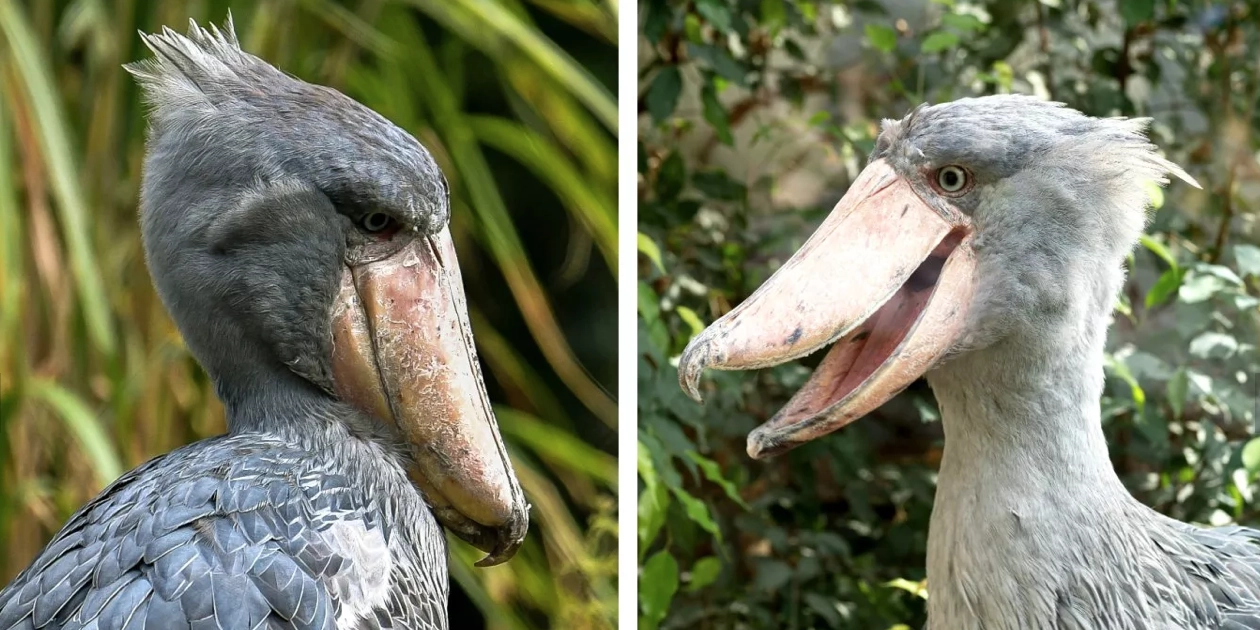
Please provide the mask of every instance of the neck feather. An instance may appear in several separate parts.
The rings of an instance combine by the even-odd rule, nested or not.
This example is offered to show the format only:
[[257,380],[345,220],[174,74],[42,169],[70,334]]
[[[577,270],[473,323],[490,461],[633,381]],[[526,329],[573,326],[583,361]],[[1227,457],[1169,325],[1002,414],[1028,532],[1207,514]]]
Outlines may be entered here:
[[930,628],[977,628],[979,619],[1006,619],[1011,623],[993,628],[1040,627],[1055,614],[1057,593],[1090,576],[1078,576],[1082,558],[1115,558],[1116,550],[1134,547],[1133,532],[1125,527],[1145,518],[1149,511],[1132,498],[1113,470],[1101,426],[1099,401],[1103,387],[1103,352],[1112,301],[1122,279],[1119,269],[1075,288],[1057,315],[1033,320],[1038,329],[1019,330],[986,347],[962,354],[927,374],[941,409],[946,442],[929,533],[927,570],[932,596],[929,607]]

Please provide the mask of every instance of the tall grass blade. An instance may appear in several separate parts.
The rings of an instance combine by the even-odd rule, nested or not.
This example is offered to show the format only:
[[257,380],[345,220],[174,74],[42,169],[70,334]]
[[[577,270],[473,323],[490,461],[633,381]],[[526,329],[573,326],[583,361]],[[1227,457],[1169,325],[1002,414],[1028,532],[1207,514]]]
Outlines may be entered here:
[[107,433],[91,410],[80,398],[58,385],[45,379],[37,378],[30,381],[30,393],[33,399],[43,402],[62,420],[92,464],[92,468],[101,487],[108,485],[123,473],[124,469]]
[[91,239],[85,195],[78,182],[78,164],[71,147],[71,141],[47,62],[41,55],[36,36],[21,10],[9,0],[0,0],[0,30],[4,35],[10,58],[21,80],[21,92],[25,95],[36,126],[36,132],[58,204],[60,223],[67,244],[75,282],[82,302],[82,312],[90,334],[98,349],[107,355],[113,354],[116,345],[110,321],[109,310]]
[[525,25],[501,5],[488,0],[456,2],[445,0],[413,0],[411,1],[447,27],[463,35],[469,42],[490,52],[500,54],[497,42],[491,36],[501,37],[511,43],[553,77],[560,84],[568,87],[584,103],[590,108],[609,130],[617,131],[617,110],[615,98],[586,71],[551,41]]

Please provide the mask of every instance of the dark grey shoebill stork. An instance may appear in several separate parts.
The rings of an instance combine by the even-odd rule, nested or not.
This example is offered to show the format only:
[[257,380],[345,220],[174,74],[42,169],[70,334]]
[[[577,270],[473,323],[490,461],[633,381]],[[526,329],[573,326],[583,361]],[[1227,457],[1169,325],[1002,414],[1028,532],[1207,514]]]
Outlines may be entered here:
[[1133,499],[1112,469],[1100,422],[1104,344],[1114,300],[1123,282],[1123,262],[1144,227],[1148,184],[1173,175],[1197,186],[1180,168],[1160,157],[1143,134],[1144,121],[1092,118],[1067,108],[1020,96],[993,96],[919,108],[900,121],[885,121],[870,163],[812,237],[757,292],[694,338],[679,360],[681,386],[698,400],[702,369],[752,369],[781,363],[831,346],[809,381],[781,411],[747,438],[749,455],[766,458],[825,435],[870,412],[924,374],[942,409],[945,443],[928,543],[928,628],[933,630],[1074,629],[1190,630],[1260,628],[1260,532],[1242,528],[1203,529],[1166,518]]
[[192,25],[186,37],[170,31],[143,37],[156,58],[129,65],[152,107],[140,207],[144,247],[156,288],[191,350],[212,379],[227,411],[228,434],[172,451],[126,474],[78,512],[24,572],[0,594],[0,630],[41,628],[222,629],[281,628],[447,628],[448,571],[442,525],[489,554],[480,565],[503,563],[515,553],[528,527],[528,509],[500,439],[477,364],[455,252],[448,231],[448,188],[439,168],[418,141],[380,116],[334,90],[298,81],[240,49],[229,18],[224,31]]

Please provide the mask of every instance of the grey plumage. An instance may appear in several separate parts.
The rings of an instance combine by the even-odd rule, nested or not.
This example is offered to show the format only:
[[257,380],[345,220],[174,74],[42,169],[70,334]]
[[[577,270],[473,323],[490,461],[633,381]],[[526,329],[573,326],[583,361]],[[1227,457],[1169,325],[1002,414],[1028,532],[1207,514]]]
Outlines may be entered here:
[[0,593],[0,630],[47,628],[85,629],[268,628],[447,628],[448,583],[445,538],[423,498],[407,478],[408,457],[395,430],[336,400],[331,394],[329,311],[348,244],[363,236],[352,226],[367,212],[382,211],[420,233],[437,232],[449,215],[446,181],[426,150],[410,136],[375,113],[333,90],[295,80],[239,48],[230,20],[223,31],[191,25],[187,37],[171,32],[142,36],[157,58],[130,65],[152,107],[140,215],[147,260],[160,296],[227,407],[229,435],[205,440],[156,458],[123,476],[75,514],[26,570]]
[[[364,492],[363,487],[397,490],[408,485],[403,469],[328,463],[334,454],[262,432],[204,440],[155,459],[125,475],[75,515],[36,560],[0,596],[0,628],[188,628],[206,625],[218,628],[445,628],[447,585],[444,542],[430,513],[414,500],[387,506],[382,493]],[[343,451],[340,460],[383,456],[379,449],[348,434],[336,421],[324,428]],[[383,544],[354,546],[337,532],[348,530]],[[353,625],[337,625],[351,611],[366,614]],[[395,557],[370,557],[361,552],[365,548]],[[384,565],[386,577],[373,573]]]
[[1121,484],[1111,465],[1101,428],[1102,358],[1113,302],[1123,283],[1123,260],[1144,227],[1148,182],[1165,184],[1168,173],[1194,183],[1181,169],[1159,156],[1144,136],[1145,120],[1096,119],[1060,106],[1021,96],[994,96],[919,108],[901,121],[886,121],[875,151],[919,188],[926,174],[947,164],[963,165],[975,178],[975,190],[952,202],[975,222],[976,284],[962,340],[946,361],[926,373],[942,410],[946,444],[928,539],[929,628],[935,630],[1074,629],[1206,630],[1260,628],[1260,532],[1240,527],[1209,529],[1170,520],[1136,501]]

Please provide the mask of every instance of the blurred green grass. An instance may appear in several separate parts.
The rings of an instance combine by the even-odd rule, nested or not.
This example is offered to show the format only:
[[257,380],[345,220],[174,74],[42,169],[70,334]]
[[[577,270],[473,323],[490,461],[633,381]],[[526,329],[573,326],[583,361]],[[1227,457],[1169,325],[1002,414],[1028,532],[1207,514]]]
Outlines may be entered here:
[[616,616],[616,404],[604,384],[615,380],[616,262],[615,140],[616,2],[391,0],[145,1],[140,0],[0,1],[0,418],[0,584],[16,575],[71,513],[126,469],[162,452],[223,431],[223,412],[205,376],[187,353],[149,283],[135,218],[145,122],[137,91],[120,64],[146,56],[135,33],[169,26],[182,31],[189,19],[220,24],[231,9],[244,48],[298,77],[342,90],[411,132],[432,151],[453,184],[454,233],[465,275],[475,332],[502,429],[533,510],[532,533],[516,559],[500,569],[472,569],[475,550],[454,542],[452,618],[483,617],[491,628],[614,627]]

